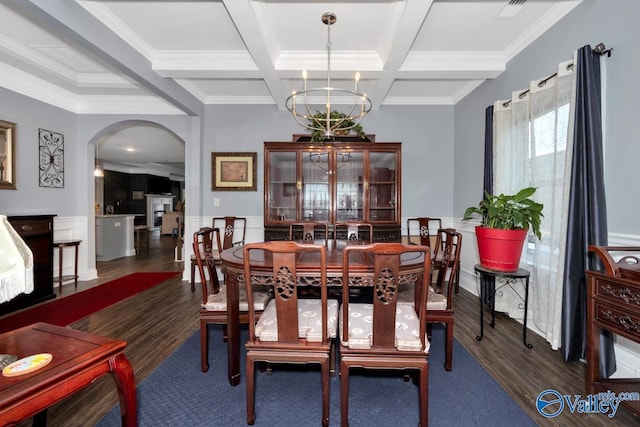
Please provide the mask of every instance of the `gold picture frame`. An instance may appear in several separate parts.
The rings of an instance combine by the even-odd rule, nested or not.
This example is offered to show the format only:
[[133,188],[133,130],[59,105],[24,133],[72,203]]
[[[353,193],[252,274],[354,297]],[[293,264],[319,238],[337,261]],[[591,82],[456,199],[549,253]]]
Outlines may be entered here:
[[257,152],[212,152],[212,191],[257,191]]
[[6,121],[0,120],[0,189],[17,189],[16,182],[16,156],[15,151],[16,147],[15,136],[15,132],[16,124]]

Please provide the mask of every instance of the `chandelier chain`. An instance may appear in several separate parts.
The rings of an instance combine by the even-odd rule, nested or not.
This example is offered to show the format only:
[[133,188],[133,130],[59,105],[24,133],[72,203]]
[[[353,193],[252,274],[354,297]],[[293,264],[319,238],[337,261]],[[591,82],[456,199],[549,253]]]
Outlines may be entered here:
[[[348,131],[358,126],[360,121],[372,108],[372,103],[366,94],[358,93],[358,82],[360,78],[360,73],[356,71],[354,90],[331,87],[331,52],[332,48],[331,35],[331,25],[335,23],[337,19],[335,14],[328,12],[322,15],[322,21],[327,27],[327,41],[326,45],[327,51],[327,87],[307,89],[307,72],[303,69],[303,90],[299,92],[294,91],[286,100],[286,108],[291,112],[295,119],[300,125],[313,132],[322,132],[324,140],[334,140],[337,131]],[[348,105],[346,112],[334,110],[333,101],[341,105]],[[301,103],[302,111],[298,110]]]

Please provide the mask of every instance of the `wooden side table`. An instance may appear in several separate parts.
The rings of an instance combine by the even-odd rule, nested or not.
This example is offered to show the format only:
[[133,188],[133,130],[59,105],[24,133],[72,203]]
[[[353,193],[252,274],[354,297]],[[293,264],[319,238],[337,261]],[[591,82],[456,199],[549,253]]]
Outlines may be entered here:
[[[74,279],[74,285],[77,289],[78,269],[78,256],[79,246],[82,240],[62,240],[53,242],[53,247],[58,249],[59,259],[59,266],[58,277],[56,280],[59,284],[59,292],[62,292],[62,284],[64,280]],[[65,247],[75,247],[74,272],[74,276],[63,276],[63,255]]]
[[146,225],[138,225],[134,227],[134,232],[135,244],[136,254],[140,253],[140,249],[143,243],[148,249],[149,245],[149,230]]
[[6,377],[0,374],[0,425],[14,425],[35,415],[34,424],[44,425],[46,421],[46,409],[54,405],[89,385],[104,375],[111,374],[119,394],[122,425],[133,427],[137,425],[137,411],[136,394],[133,370],[124,352],[127,342],[45,323],[37,323],[32,325],[8,332],[0,335],[0,353],[14,354],[19,358],[41,353],[50,353],[53,357],[49,364],[35,371],[15,377]]
[[[513,288],[513,284],[519,281],[524,281],[525,294],[524,299],[514,288],[514,292],[524,301],[523,344],[528,348],[532,348],[532,344],[527,343],[526,337],[527,331],[527,320],[528,300],[530,271],[520,268],[514,272],[506,272],[488,269],[477,263],[474,268],[476,275],[480,280],[480,334],[475,338],[479,341],[483,339],[484,321],[484,304],[489,304],[491,311],[491,327],[495,327],[495,297],[496,291],[502,287],[507,286]],[[496,288],[496,279],[500,283]]]

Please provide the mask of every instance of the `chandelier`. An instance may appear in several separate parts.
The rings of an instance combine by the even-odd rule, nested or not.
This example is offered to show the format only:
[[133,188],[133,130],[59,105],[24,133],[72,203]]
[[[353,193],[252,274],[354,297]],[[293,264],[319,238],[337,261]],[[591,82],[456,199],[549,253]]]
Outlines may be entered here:
[[[327,153],[309,152],[308,157],[311,164],[323,170],[328,171],[329,154]],[[342,168],[351,162],[352,158],[351,154],[348,152],[343,152],[341,153],[336,153],[336,169],[341,169]]]
[[[333,140],[339,131],[347,131],[357,126],[361,119],[372,109],[372,103],[366,94],[358,93],[358,82],[360,78],[360,73],[356,71],[354,90],[331,87],[331,41],[330,28],[336,21],[336,15],[331,12],[327,12],[322,15],[322,22],[327,25],[327,87],[313,88],[307,89],[307,71],[303,70],[302,74],[304,85],[302,91],[298,92],[294,91],[286,100],[286,107],[293,115],[296,121],[302,126],[313,132],[321,132],[325,140]],[[348,112],[332,112],[332,97],[342,101],[344,99],[350,107]],[[322,98],[325,107],[325,111],[314,110],[311,106],[314,98]]]

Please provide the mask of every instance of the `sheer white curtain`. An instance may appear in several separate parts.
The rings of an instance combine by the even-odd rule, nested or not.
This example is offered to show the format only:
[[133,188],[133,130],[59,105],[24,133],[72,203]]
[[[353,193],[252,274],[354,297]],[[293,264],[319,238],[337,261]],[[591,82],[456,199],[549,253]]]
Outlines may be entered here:
[[[531,271],[528,317],[544,335],[554,350],[560,348],[561,336],[562,283],[566,236],[568,188],[572,154],[570,140],[573,127],[573,107],[575,96],[575,80],[571,61],[559,64],[556,75],[549,78],[531,82],[528,90],[515,91],[510,100],[497,101],[494,105],[494,130],[493,153],[494,194],[513,194],[521,189],[530,186],[539,188],[533,198],[544,205],[544,216],[541,226],[543,237],[539,242],[531,232],[522,253],[521,266]],[[503,287],[496,295],[496,310],[506,312],[513,318],[523,318],[523,301],[510,287]],[[525,290],[516,288],[523,297]]]

